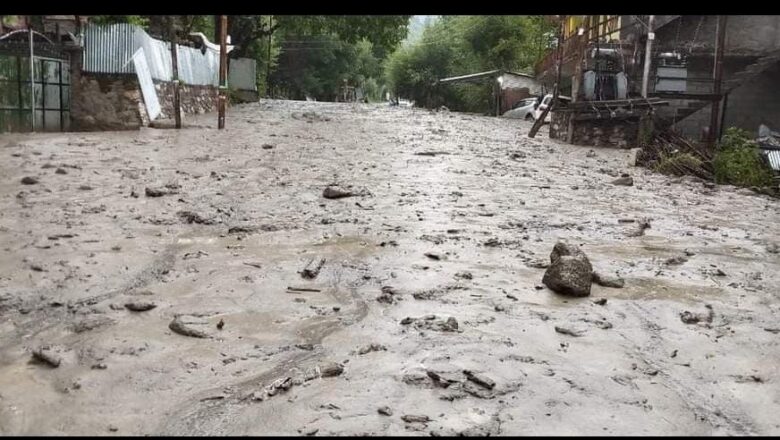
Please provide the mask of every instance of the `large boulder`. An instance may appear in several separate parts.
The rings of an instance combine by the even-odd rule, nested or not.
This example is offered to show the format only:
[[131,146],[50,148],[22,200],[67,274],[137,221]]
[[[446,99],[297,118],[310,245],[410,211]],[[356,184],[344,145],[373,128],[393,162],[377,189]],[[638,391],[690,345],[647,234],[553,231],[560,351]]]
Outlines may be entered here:
[[586,296],[590,295],[592,276],[593,271],[592,266],[584,252],[578,248],[559,241],[555,246],[551,254],[551,265],[547,268],[542,281],[547,287],[560,294],[576,296]]

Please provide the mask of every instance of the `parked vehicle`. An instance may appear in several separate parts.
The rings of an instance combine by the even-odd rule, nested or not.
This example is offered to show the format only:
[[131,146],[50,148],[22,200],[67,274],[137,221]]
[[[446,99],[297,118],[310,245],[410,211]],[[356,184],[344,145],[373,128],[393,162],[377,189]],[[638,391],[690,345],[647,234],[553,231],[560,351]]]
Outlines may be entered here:
[[506,118],[517,119],[521,119],[529,121],[534,121],[534,112],[539,101],[538,97],[533,97],[522,100],[515,104],[514,108],[505,112],[502,116]]
[[[541,102],[536,108],[534,112],[534,120],[538,119],[543,113],[546,108],[548,108],[552,100],[553,96],[552,94],[548,94],[544,96]],[[570,97],[559,95],[558,99],[566,101],[571,101]],[[548,112],[545,118],[544,123],[549,123],[551,119],[551,114]]]

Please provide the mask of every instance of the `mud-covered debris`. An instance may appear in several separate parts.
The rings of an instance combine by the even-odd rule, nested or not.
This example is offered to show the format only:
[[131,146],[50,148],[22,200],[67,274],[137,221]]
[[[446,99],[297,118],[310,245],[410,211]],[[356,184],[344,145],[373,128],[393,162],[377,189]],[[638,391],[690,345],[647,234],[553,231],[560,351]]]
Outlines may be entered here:
[[554,291],[565,295],[580,296],[590,296],[592,275],[592,267],[586,255],[577,247],[559,241],[554,247],[551,256],[551,264],[545,272],[542,281],[545,285]]
[[258,228],[254,226],[233,226],[228,228],[228,234],[248,233],[252,233],[257,231]]
[[470,370],[462,370],[467,379],[485,388],[492,389],[496,386],[495,381],[484,375],[479,373],[476,373]]
[[616,179],[611,182],[613,185],[622,186],[633,186],[634,180],[633,182],[633,178],[625,174],[619,178]]
[[429,156],[433,157],[439,155],[447,155],[451,154],[451,153],[443,151],[422,151],[420,152],[415,152],[414,155],[425,156]]
[[598,327],[605,330],[613,327],[613,325],[609,322],[605,320],[595,320],[591,322]]
[[415,319],[411,317],[404,317],[400,322],[401,325],[407,325],[412,323],[415,322]]
[[220,319],[216,326],[218,330],[222,330],[224,327],[225,323],[223,319]]
[[393,413],[392,409],[388,406],[382,406],[377,409],[377,411],[378,413],[385,416],[391,416],[394,414]]
[[318,366],[321,377],[332,377],[337,376],[343,374],[344,368],[341,364],[334,362],[328,362]]
[[586,158],[587,157],[589,158],[596,157],[596,152],[594,150],[590,149],[586,154]]
[[780,253],[780,246],[776,243],[770,243],[766,245],[766,249],[768,253],[776,254]]
[[363,355],[373,351],[386,351],[387,349],[385,346],[377,343],[373,343],[360,347],[357,351],[358,355]]
[[441,256],[435,253],[431,252],[428,252],[424,253],[425,256],[433,260],[437,260],[437,261],[442,259]]
[[550,265],[551,264],[544,259],[534,259],[527,262],[526,261],[526,266],[530,268],[547,269]]
[[117,426],[113,425],[109,425],[108,428],[109,431],[112,432],[116,432],[120,429]]
[[156,304],[148,302],[131,302],[124,305],[128,310],[136,312],[142,312],[146,311],[151,310],[157,307]]
[[275,148],[275,146],[270,144],[268,144],[266,143],[261,146],[262,149],[266,149],[266,150]]
[[198,338],[209,338],[209,335],[203,331],[193,328],[191,324],[204,324],[200,322],[188,322],[184,321],[183,317],[179,316],[173,319],[169,325],[170,330],[176,333],[186,336]]
[[183,221],[189,224],[195,223],[200,224],[210,225],[215,223],[214,220],[202,217],[200,214],[190,211],[179,211],[177,214]]
[[317,277],[321,269],[324,265],[327,259],[322,258],[318,260],[314,259],[310,260],[306,266],[300,273],[303,278],[308,279],[313,279]]
[[594,300],[593,303],[599,305],[603,306],[604,305],[607,303],[607,298],[601,298]]
[[68,173],[67,172],[65,169],[61,168],[57,168],[55,171],[55,175],[56,174],[64,175]]
[[266,394],[269,396],[273,396],[281,392],[289,390],[293,385],[293,381],[291,377],[287,376],[278,379],[269,385],[266,389]]
[[686,324],[712,323],[714,318],[714,313],[713,309],[711,305],[708,304],[704,306],[708,309],[706,313],[694,313],[689,311],[685,311],[680,314],[681,321]]
[[630,237],[635,237],[644,236],[645,230],[651,227],[649,219],[641,219],[637,224],[637,228],[626,234]]
[[469,280],[473,279],[473,275],[471,272],[465,271],[460,271],[462,272],[457,272],[454,276],[456,277],[454,278],[465,279]]
[[83,184],[78,187],[79,190],[88,191],[93,189],[93,187],[89,185]]
[[494,306],[494,310],[497,312],[502,312],[506,310],[504,306],[499,304]]
[[329,186],[324,189],[323,194],[322,194],[324,198],[329,199],[338,199],[340,198],[351,197],[355,195],[353,192],[346,190],[333,186]]
[[302,343],[300,344],[295,344],[295,347],[303,350],[310,351],[314,349],[314,348],[313,344],[307,343]]
[[168,189],[157,187],[158,188],[150,187],[146,187],[145,190],[145,195],[148,197],[160,197],[174,193],[173,191]]
[[625,280],[619,277],[594,271],[592,274],[592,278],[593,282],[605,287],[618,288],[623,288],[625,284]]
[[461,382],[451,374],[446,373],[442,373],[430,370],[426,370],[426,374],[433,382],[437,386],[443,388],[447,388],[453,384]]
[[316,435],[319,430],[318,428],[309,428],[305,430],[298,430],[305,436],[312,436]]
[[384,286],[380,289],[382,293],[375,299],[379,302],[391,304],[395,302],[400,298],[400,294],[396,289],[391,286]]
[[106,364],[101,362],[102,363],[98,363],[91,366],[91,369],[103,370],[108,368]]
[[565,327],[555,326],[555,331],[558,333],[564,334],[576,337],[578,337],[582,336],[585,332],[580,330],[576,330]]
[[764,328],[765,331],[775,334],[780,334],[780,328]]
[[428,416],[424,415],[404,415],[400,417],[404,422],[409,423],[423,423],[423,424],[431,421],[431,420]]
[[59,367],[62,361],[62,358],[51,350],[50,347],[40,347],[32,351],[32,357],[36,360],[45,363],[54,368]]
[[515,151],[511,153],[510,154],[510,159],[517,161],[524,159],[527,157],[527,153],[520,151]]
[[94,317],[89,317],[76,322],[71,325],[71,330],[76,333],[81,333],[93,330],[97,328],[112,324],[115,322],[113,320],[105,316],[96,316]]
[[684,256],[675,256],[677,257],[673,257],[666,259],[663,264],[669,266],[674,265],[679,265],[683,264],[688,261],[688,258]]
[[31,185],[39,183],[39,179],[35,177],[30,176],[26,176],[21,179],[21,183],[27,185]]

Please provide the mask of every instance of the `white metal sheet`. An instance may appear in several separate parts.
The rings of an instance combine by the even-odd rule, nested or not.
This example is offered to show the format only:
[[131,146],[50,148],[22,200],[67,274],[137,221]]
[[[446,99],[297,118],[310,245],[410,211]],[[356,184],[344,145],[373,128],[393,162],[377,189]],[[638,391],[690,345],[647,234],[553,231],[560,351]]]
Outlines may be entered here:
[[133,55],[133,60],[136,72],[141,89],[146,109],[150,120],[156,119],[161,114],[161,109],[149,69],[144,54],[143,48],[139,48]]

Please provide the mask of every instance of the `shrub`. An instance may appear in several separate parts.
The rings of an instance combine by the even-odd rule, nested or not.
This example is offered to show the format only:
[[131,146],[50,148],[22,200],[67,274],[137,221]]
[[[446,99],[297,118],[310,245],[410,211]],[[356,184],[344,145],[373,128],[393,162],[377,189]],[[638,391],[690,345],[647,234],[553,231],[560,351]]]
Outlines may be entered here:
[[690,174],[697,175],[704,173],[703,168],[704,162],[690,153],[679,153],[667,155],[662,153],[660,158],[655,168],[656,171],[664,174],[679,176]]
[[749,187],[753,186],[758,187],[771,186],[773,182],[773,172],[761,157],[756,144],[752,141],[748,132],[737,128],[732,127],[727,130],[723,140],[720,144],[714,158],[715,177],[717,182]]

